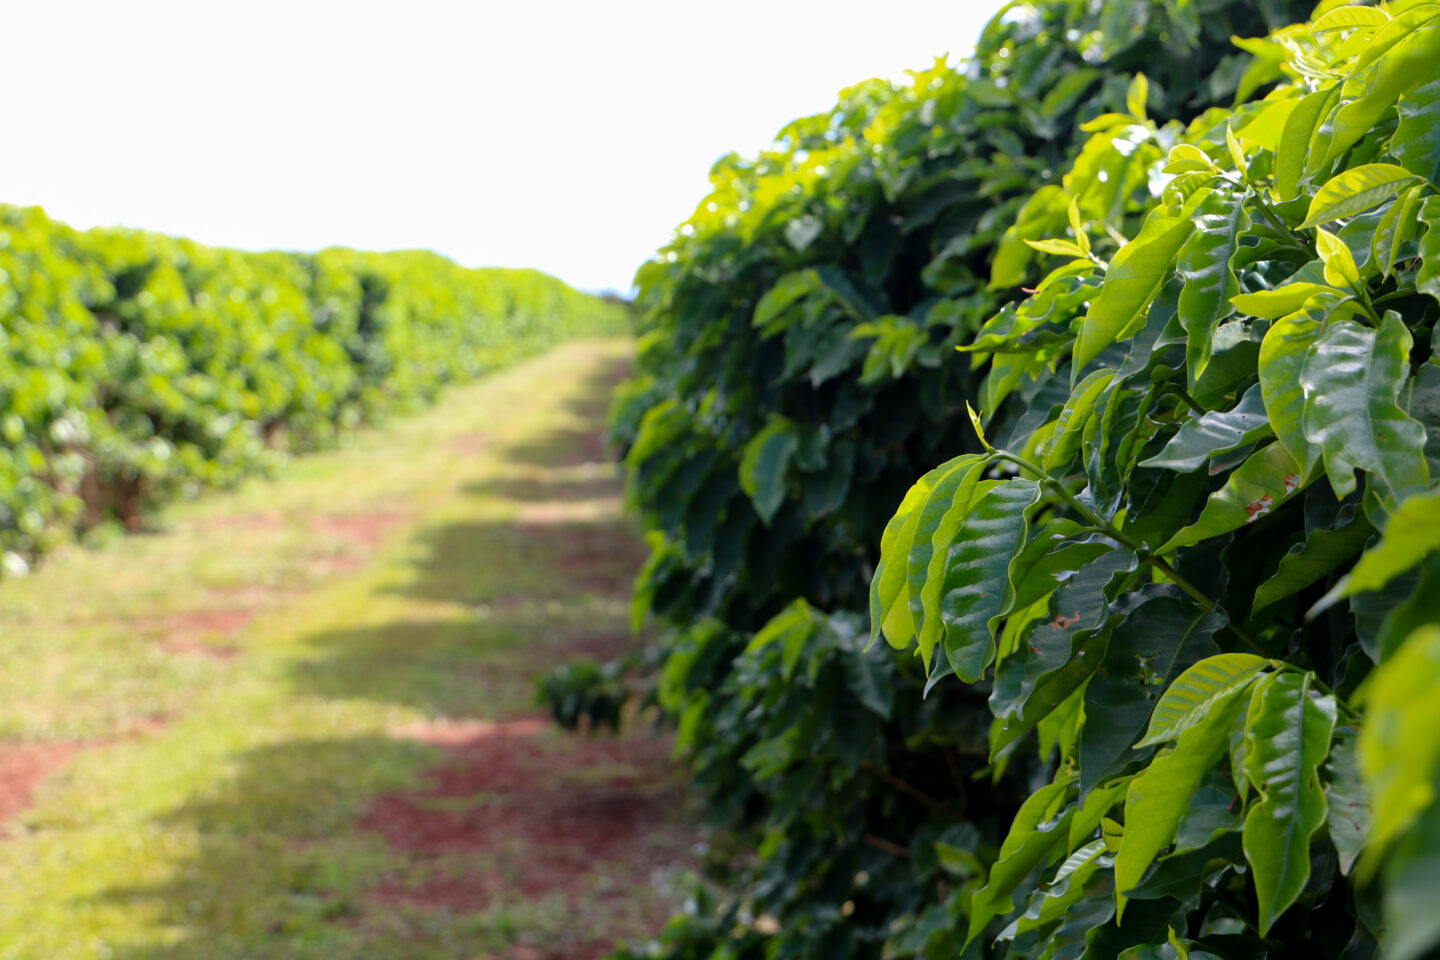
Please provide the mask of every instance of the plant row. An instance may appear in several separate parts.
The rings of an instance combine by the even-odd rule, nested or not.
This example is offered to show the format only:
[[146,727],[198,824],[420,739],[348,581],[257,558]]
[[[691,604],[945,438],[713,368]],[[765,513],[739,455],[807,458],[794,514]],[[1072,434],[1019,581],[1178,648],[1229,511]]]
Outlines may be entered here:
[[[673,719],[712,818],[731,831],[693,905],[645,955],[732,960],[835,957],[1346,958],[1423,956],[1434,945],[1440,749],[1434,551],[1440,540],[1433,489],[1440,405],[1432,338],[1440,289],[1435,202],[1440,126],[1435,4],[1070,3],[1009,4],[959,67],[938,63],[902,88],[874,81],[846,90],[834,111],[787,126],[771,152],[716,164],[711,195],[640,276],[640,368],[611,415],[654,550],[637,588],[636,614],[661,620],[654,699]],[[613,717],[616,674],[591,672],[590,695]]]
[[332,248],[315,254],[247,253],[129,229],[76,231],[33,208],[0,207],[0,547],[12,572],[79,530],[113,519],[133,528],[148,504],[210,486],[225,486],[276,464],[288,452],[325,446],[367,419],[427,402],[446,383],[475,376],[570,335],[623,331],[626,311],[531,270],[468,270],[429,252],[368,253]]

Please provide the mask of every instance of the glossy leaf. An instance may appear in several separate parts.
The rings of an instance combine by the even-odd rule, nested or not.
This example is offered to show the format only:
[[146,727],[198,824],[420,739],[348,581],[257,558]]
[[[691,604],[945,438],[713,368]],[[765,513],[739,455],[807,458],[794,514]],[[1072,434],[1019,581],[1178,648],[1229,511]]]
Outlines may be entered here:
[[1219,323],[1236,311],[1231,301],[1241,292],[1232,262],[1239,248],[1241,237],[1250,225],[1250,218],[1240,194],[1217,190],[1209,195],[1194,212],[1195,229],[1178,253],[1175,270],[1184,282],[1179,301],[1179,316],[1188,334],[1187,361],[1192,383],[1201,375],[1209,361],[1214,332]]
[[1408,356],[1412,339],[1403,322],[1392,311],[1377,332],[1352,321],[1337,321],[1319,332],[1304,361],[1299,378],[1305,397],[1301,423],[1307,440],[1320,447],[1330,482],[1338,497],[1346,497],[1355,487],[1354,471],[1361,468],[1375,476],[1387,497],[1397,500],[1429,487],[1429,472],[1423,453],[1425,430],[1397,405],[1408,371]]
[[1246,774],[1262,798],[1247,814],[1243,831],[1244,851],[1254,874],[1259,907],[1259,928],[1263,936],[1302,891],[1310,875],[1310,840],[1326,820],[1326,801],[1318,771],[1328,754],[1335,721],[1335,701],[1311,698],[1308,675],[1281,672],[1256,687],[1247,730]]
[[1110,262],[1101,292],[1086,315],[1075,349],[1073,363],[1076,370],[1085,368],[1103,350],[1117,340],[1123,339],[1143,321],[1144,313],[1160,289],[1183,245],[1193,231],[1194,225],[1188,215],[1168,216],[1156,211],[1149,215],[1137,236],[1118,251]]
[[1248,457],[1227,479],[1223,487],[1209,497],[1203,510],[1196,522],[1180,530],[1160,549],[1163,553],[1238,529],[1253,523],[1272,512],[1303,487],[1300,466],[1281,443],[1272,443]]
[[1244,687],[1234,687],[1214,700],[1199,722],[1183,730],[1173,749],[1158,756],[1130,785],[1125,802],[1125,830],[1115,864],[1117,898],[1136,886],[1158,854],[1173,841],[1180,821],[1205,773],[1226,751],[1231,718],[1239,708]]
[[1011,895],[1029,873],[1051,856],[1055,847],[1066,839],[1068,826],[1076,811],[1073,805],[1065,806],[1063,802],[1073,784],[1063,778],[1032,793],[1018,811],[1002,844],[999,855],[988,876],[986,885],[975,893],[971,901],[967,942],[972,941],[996,915],[1015,909]]
[[1308,480],[1321,457],[1321,448],[1309,440],[1305,434],[1303,420],[1306,398],[1300,379],[1306,357],[1323,327],[1320,319],[1307,313],[1296,313],[1279,320],[1266,333],[1259,352],[1258,371],[1261,391],[1270,425],[1279,442],[1299,465],[1301,480]]
[[1327,181],[1311,199],[1309,211],[1300,228],[1313,227],[1333,220],[1351,217],[1398,195],[1414,183],[1418,176],[1404,167],[1381,163],[1372,163],[1341,172]]
[[1186,730],[1204,720],[1212,710],[1234,692],[1249,685],[1259,672],[1270,663],[1263,658],[1245,653],[1228,653],[1207,658],[1196,663],[1179,676],[1164,693],[1155,707],[1146,733],[1136,746],[1161,743],[1176,739]]
[[1025,541],[1026,526],[1025,511],[1039,497],[1039,485],[1031,480],[1006,480],[975,500],[946,548],[946,568],[940,595],[940,612],[944,625],[943,644],[948,662],[963,682],[974,683],[982,676],[994,657],[994,621],[1002,607],[1007,572],[1013,557]]
[[1258,385],[1246,391],[1234,408],[1226,411],[1209,411],[1182,424],[1180,429],[1159,453],[1141,462],[1141,466],[1187,472],[1199,469],[1217,455],[1242,448],[1272,435],[1261,390]]

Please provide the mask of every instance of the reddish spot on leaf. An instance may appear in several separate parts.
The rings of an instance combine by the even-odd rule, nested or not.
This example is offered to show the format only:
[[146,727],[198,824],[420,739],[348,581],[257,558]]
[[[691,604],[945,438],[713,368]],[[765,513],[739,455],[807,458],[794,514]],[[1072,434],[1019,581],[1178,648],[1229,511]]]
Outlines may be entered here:
[[1257,501],[1252,502],[1246,506],[1247,518],[1247,522],[1253,522],[1260,517],[1268,513],[1274,507],[1274,502],[1271,496],[1266,494]]

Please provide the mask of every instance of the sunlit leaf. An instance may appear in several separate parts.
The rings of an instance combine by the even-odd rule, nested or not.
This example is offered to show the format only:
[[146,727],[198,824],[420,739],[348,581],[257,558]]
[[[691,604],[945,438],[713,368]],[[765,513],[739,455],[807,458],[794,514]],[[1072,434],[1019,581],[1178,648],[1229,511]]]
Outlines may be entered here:
[[1310,840],[1326,820],[1326,799],[1320,783],[1319,768],[1328,756],[1336,709],[1333,699],[1312,699],[1308,674],[1280,673],[1257,685],[1248,717],[1246,772],[1262,798],[1246,815],[1243,833],[1244,851],[1253,871],[1259,907],[1259,929],[1263,936],[1301,893],[1310,875]]

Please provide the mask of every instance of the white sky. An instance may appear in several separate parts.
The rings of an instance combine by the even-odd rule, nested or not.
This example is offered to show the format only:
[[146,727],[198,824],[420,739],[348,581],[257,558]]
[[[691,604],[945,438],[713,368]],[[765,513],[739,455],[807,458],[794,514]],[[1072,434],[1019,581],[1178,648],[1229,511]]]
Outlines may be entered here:
[[870,76],[900,77],[940,54],[964,55],[1000,0],[796,3],[790,0],[534,2],[252,2],[204,0],[87,3],[15,0],[5,10],[6,129],[0,154],[0,201],[39,205],[77,227],[122,223],[242,248],[314,249],[334,244],[373,249],[429,247],[468,265],[534,266],[585,289],[629,289],[632,274],[703,198],[709,165],[731,149],[754,154],[790,119],[829,108],[838,89]]

